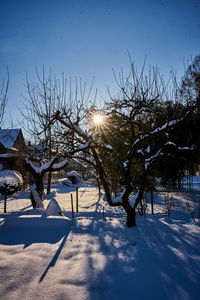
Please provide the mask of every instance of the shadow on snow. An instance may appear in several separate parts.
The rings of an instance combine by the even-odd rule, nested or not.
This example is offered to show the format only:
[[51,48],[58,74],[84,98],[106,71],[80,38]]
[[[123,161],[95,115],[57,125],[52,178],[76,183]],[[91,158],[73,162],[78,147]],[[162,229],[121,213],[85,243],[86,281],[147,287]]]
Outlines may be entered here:
[[[87,288],[90,294],[90,299],[100,300],[101,299],[157,299],[168,300],[185,299],[190,300],[199,298],[200,288],[198,280],[200,277],[200,247],[199,243],[200,237],[199,227],[184,222],[185,213],[177,214],[175,219],[165,218],[163,214],[148,215],[144,218],[137,215],[137,222],[138,226],[135,228],[127,228],[123,219],[125,215],[121,213],[115,220],[109,210],[106,214],[106,221],[99,212],[100,207],[100,196],[93,212],[83,212],[77,215],[75,221],[69,226],[68,222],[64,219],[54,219],[42,217],[30,217],[20,217],[20,214],[14,216],[10,216],[0,223],[0,243],[7,245],[23,244],[26,247],[34,243],[56,243],[62,239],[61,243],[38,281],[41,282],[44,280],[51,267],[55,266],[58,259],[62,253],[65,260],[78,256],[81,252],[87,259],[88,268],[87,271]],[[76,238],[78,235],[83,237],[82,241],[85,241],[82,248],[77,242],[76,246],[72,244],[70,249],[67,247],[69,230]],[[70,280],[63,279],[61,284],[70,284]],[[12,242],[9,238],[9,233],[12,228]],[[98,256],[102,258],[98,262],[94,263],[95,259],[98,260]],[[39,218],[43,222],[37,222]],[[94,244],[96,248],[94,252]]]
[[[69,232],[70,228],[69,222],[67,219],[58,217],[47,217],[39,215],[35,216],[30,216],[22,215],[22,213],[16,214],[11,214],[3,219],[1,220],[0,227],[0,243],[6,245],[13,245],[24,244],[24,249],[34,243],[49,243],[54,244],[61,240]],[[12,235],[12,238],[9,237]]]

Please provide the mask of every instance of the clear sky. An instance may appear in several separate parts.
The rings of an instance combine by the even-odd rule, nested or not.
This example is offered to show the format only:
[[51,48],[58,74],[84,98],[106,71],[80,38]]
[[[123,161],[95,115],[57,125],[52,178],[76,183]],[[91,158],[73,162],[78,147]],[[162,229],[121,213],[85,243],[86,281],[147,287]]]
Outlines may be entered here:
[[184,73],[183,59],[200,54],[200,0],[194,0],[93,0],[0,0],[0,79],[6,76],[6,69],[8,65],[10,76],[10,81],[7,112],[11,112],[15,121],[17,114],[17,107],[20,106],[21,94],[25,94],[25,70],[32,79],[36,66],[41,69],[43,64],[47,70],[52,67],[52,72],[59,76],[63,71],[67,77],[81,77],[89,84],[95,75],[95,85],[98,89],[100,97],[106,97],[106,84],[113,88],[114,84],[112,68],[119,72],[121,67],[128,68],[129,62],[127,51],[129,51],[132,58],[139,67],[147,54],[147,62],[153,65],[158,65],[164,75],[168,74],[172,65],[179,77]]

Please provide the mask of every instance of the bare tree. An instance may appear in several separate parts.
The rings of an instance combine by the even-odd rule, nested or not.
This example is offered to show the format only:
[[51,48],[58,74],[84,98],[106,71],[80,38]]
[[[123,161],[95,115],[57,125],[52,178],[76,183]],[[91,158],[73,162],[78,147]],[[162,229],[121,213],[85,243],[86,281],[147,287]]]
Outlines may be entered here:
[[[62,157],[68,153],[73,149],[75,141],[73,132],[70,136],[66,130],[61,134],[62,128],[59,127],[56,121],[52,122],[52,114],[60,108],[65,107],[67,112],[70,114],[71,120],[74,123],[82,121],[83,117],[82,115],[84,111],[86,103],[89,99],[92,89],[93,81],[88,91],[85,83],[77,79],[67,81],[63,73],[61,80],[51,75],[51,69],[49,73],[46,77],[44,66],[40,75],[37,69],[36,70],[37,82],[31,84],[27,74],[26,75],[26,80],[27,94],[24,98],[23,106],[21,112],[23,119],[23,126],[36,145],[35,149],[36,150],[29,154],[25,161],[25,166],[32,175],[35,183],[38,196],[36,198],[41,199],[43,192],[43,180],[44,174],[48,172],[47,194],[50,192],[52,170],[55,170],[55,165],[53,162],[56,156]],[[36,206],[36,202],[33,198],[35,192],[32,192],[31,197],[33,205]],[[57,164],[56,170],[64,167],[67,163],[67,160],[61,168]],[[39,167],[35,166],[39,163]]]
[[9,72],[7,69],[7,78],[5,81],[3,78],[0,90],[0,124],[2,124],[5,112],[5,108],[7,103],[7,98],[9,83]]
[[[127,213],[127,226],[135,226],[135,209],[141,201],[146,186],[148,185],[149,175],[151,175],[155,165],[162,155],[169,152],[169,146],[173,145],[178,151],[187,150],[192,151],[193,148],[180,147],[172,143],[175,130],[179,126],[189,118],[198,105],[199,100],[198,96],[191,107],[183,106],[177,102],[178,87],[175,78],[172,76],[166,85],[157,68],[149,68],[146,76],[145,72],[145,62],[139,74],[131,61],[131,73],[125,78],[122,71],[117,79],[116,75],[115,78],[121,93],[121,97],[115,98],[111,97],[111,101],[107,103],[108,111],[115,116],[117,122],[120,126],[119,134],[122,136],[120,146],[124,148],[124,151],[120,158],[123,164],[121,168],[124,179],[124,184],[123,191],[119,200]],[[135,189],[135,194],[132,198],[131,194]],[[171,80],[172,86],[171,90],[169,85]]]
[[[76,111],[81,113],[75,114],[73,109],[64,107],[56,112],[52,117],[51,122],[59,121],[63,129],[66,129],[68,136],[73,137],[72,144],[71,155],[76,155],[81,152],[85,154],[85,160],[95,168],[98,175],[104,188],[107,201],[110,206],[122,206],[126,212],[127,216],[127,226],[136,226],[135,214],[136,206],[141,202],[152,166],[165,150],[166,147],[172,143],[170,140],[173,130],[186,119],[195,108],[195,104],[188,112],[186,109],[174,111],[173,118],[168,114],[165,114],[165,118],[160,118],[159,110],[163,107],[163,102],[171,101],[167,93],[168,89],[159,73],[158,69],[154,68],[150,68],[147,75],[145,73],[145,63],[139,75],[131,62],[131,71],[128,77],[124,78],[123,72],[119,74],[119,79],[115,76],[116,81],[121,93],[121,98],[115,98],[111,97],[111,101],[107,103],[104,114],[105,121],[98,124],[90,121],[98,114],[103,114],[93,107],[88,108],[82,111],[80,103],[76,102]],[[121,186],[121,192],[119,196],[113,198],[111,193],[109,181],[109,168],[105,168],[109,163],[110,153],[115,161],[119,163],[119,170],[122,181]],[[176,87],[174,95],[176,96]]]
[[[62,80],[58,79],[51,75],[51,69],[46,77],[44,66],[43,67],[41,75],[39,73],[37,67],[36,69],[37,83],[33,83],[31,84],[27,73],[26,76],[26,82],[27,94],[24,98],[23,107],[21,111],[23,118],[23,126],[29,136],[36,145],[43,147],[43,157],[44,155],[46,160],[47,158],[50,160],[55,154],[56,149],[55,132],[56,124],[52,124],[52,126],[47,126],[50,122],[52,113],[61,106],[65,105],[66,89],[66,81],[63,74]],[[47,193],[51,192],[50,191],[51,181],[51,170],[48,174],[48,178]],[[42,134],[38,133],[42,132]]]
[[[146,74],[145,69],[145,62],[139,74],[131,61],[131,70],[126,78],[122,71],[118,77],[114,74],[116,82],[120,92],[120,96],[116,98],[111,96],[111,100],[107,102],[103,110],[97,109],[91,101],[92,89],[87,89],[85,84],[81,83],[77,84],[73,94],[71,88],[69,96],[63,105],[54,104],[55,110],[46,123],[42,132],[46,132],[50,126],[60,123],[57,132],[60,137],[60,149],[68,156],[81,160],[94,168],[104,188],[105,194],[107,201],[110,206],[122,206],[127,214],[127,226],[136,226],[135,216],[137,207],[141,201],[146,187],[148,183],[148,177],[151,173],[153,166],[159,158],[173,142],[171,140],[174,131],[194,110],[196,106],[196,102],[188,108],[184,107],[180,109],[181,106],[177,102],[177,89],[176,82],[172,76],[171,80],[173,88],[169,96],[169,81],[166,85],[157,68],[149,68]],[[120,188],[117,197],[113,197],[110,185],[111,166],[117,163],[118,177]],[[173,103],[173,114],[171,114],[169,103]],[[41,118],[46,120],[46,114],[41,112]],[[165,113],[162,113],[164,107]]]
[[196,55],[194,59],[192,58],[186,62],[185,67],[185,71],[184,75],[182,79],[180,91],[180,96],[186,103],[193,104],[199,96],[200,94],[200,55]]

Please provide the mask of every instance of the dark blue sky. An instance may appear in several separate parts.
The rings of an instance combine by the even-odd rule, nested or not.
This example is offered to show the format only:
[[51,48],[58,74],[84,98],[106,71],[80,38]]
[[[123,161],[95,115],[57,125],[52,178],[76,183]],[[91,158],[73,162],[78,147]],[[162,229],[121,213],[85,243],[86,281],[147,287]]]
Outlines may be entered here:
[[5,77],[7,65],[10,73],[9,102],[7,110],[12,112],[15,120],[17,107],[22,99],[21,94],[25,94],[25,71],[27,71],[31,79],[37,65],[39,69],[44,64],[47,71],[51,66],[53,71],[58,77],[63,71],[67,77],[74,76],[81,77],[89,83],[95,75],[95,86],[99,91],[99,96],[106,97],[106,84],[113,88],[114,84],[112,68],[119,71],[122,66],[127,69],[129,65],[128,50],[136,64],[140,67],[147,54],[147,62],[153,65],[158,65],[164,75],[168,74],[172,65],[176,71],[179,78],[184,72],[183,59],[200,54],[200,0],[176,0],[172,1],[162,0],[104,0],[98,1],[90,0],[0,0],[0,78]]

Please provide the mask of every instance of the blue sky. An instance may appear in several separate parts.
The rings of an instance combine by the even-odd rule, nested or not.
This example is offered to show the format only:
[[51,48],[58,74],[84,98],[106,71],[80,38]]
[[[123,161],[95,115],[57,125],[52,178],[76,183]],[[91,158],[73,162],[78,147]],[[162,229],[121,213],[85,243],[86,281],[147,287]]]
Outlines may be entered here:
[[8,65],[10,76],[10,81],[7,112],[11,112],[15,122],[16,116],[20,117],[17,109],[22,99],[21,94],[25,94],[25,70],[29,75],[30,79],[35,79],[35,65],[41,70],[43,63],[47,71],[51,66],[53,71],[58,77],[63,71],[66,77],[81,77],[89,84],[95,75],[95,85],[98,89],[100,97],[107,97],[106,84],[114,91],[115,87],[112,71],[112,67],[118,72],[122,66],[125,70],[129,68],[128,50],[136,65],[141,66],[146,54],[148,63],[159,66],[161,73],[168,75],[171,67],[177,70],[178,79],[184,73],[183,59],[200,54],[200,1],[192,0],[185,1],[148,0],[109,0],[93,1],[83,0],[0,0],[0,10],[1,14],[0,23],[0,79],[6,76],[6,69]]

